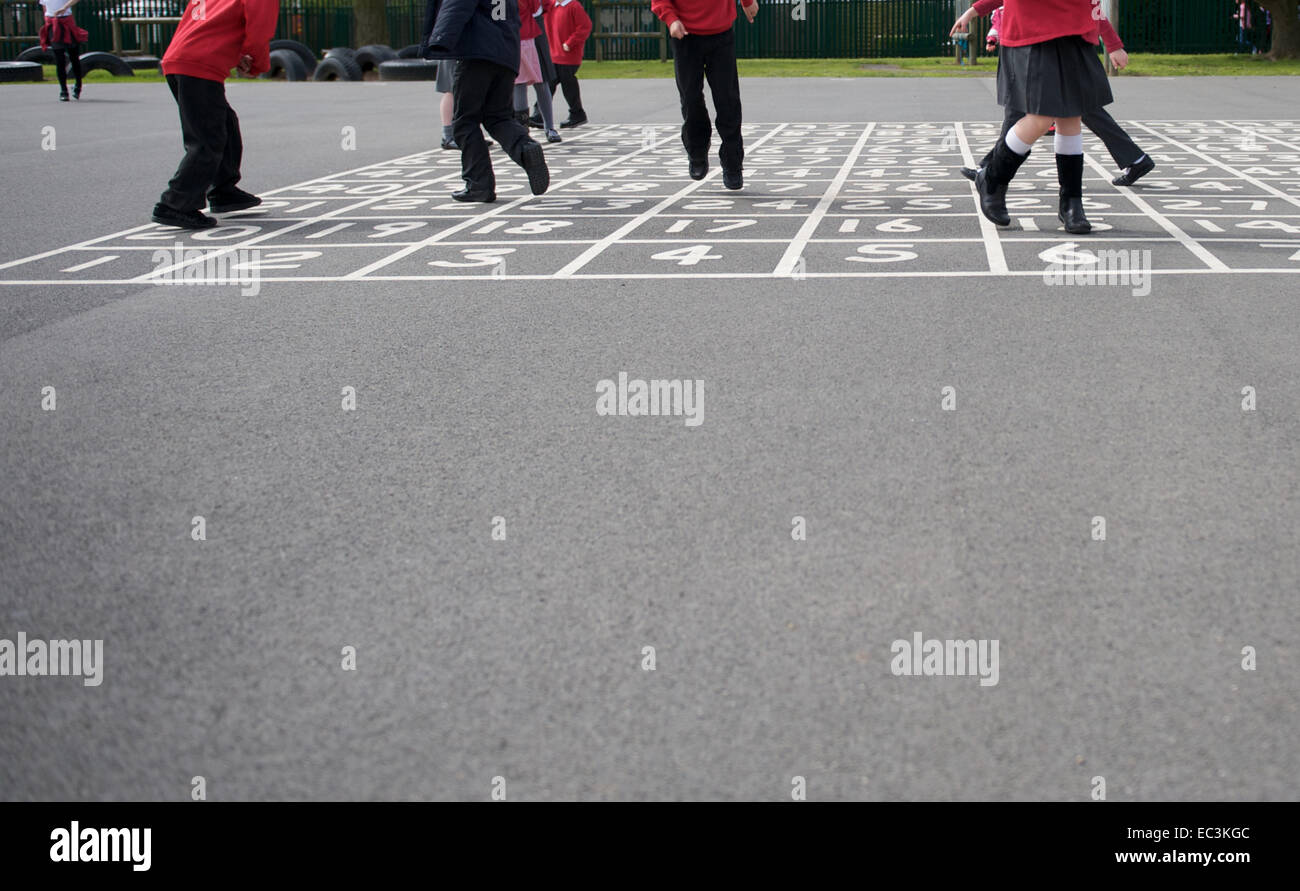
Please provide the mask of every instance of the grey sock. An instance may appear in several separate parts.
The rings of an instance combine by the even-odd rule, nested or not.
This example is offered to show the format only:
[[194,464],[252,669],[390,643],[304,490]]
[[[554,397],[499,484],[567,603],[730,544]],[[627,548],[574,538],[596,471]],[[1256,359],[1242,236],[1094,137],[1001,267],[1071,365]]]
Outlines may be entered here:
[[442,138],[445,140],[451,140],[453,137],[453,130],[452,125],[442,125]]

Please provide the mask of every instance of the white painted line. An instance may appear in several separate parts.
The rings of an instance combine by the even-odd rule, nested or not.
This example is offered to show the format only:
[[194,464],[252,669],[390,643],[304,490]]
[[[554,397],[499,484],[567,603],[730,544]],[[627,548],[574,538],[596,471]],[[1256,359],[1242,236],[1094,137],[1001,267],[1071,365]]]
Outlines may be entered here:
[[[1228,271],[1229,267],[1181,228],[1156,211],[1131,189],[1111,186],[1116,193],[1122,192],[1127,199],[1146,214],[1185,248],[1192,253],[1213,270],[1218,271]],[[1085,155],[1086,160],[1089,166],[1103,174],[1107,172],[1094,155]]]
[[802,256],[804,248],[837,198],[852,169],[875,126],[869,122],[857,139],[818,203],[790,242],[789,246],[777,265],[774,274],[788,276],[793,272]]
[[[569,263],[556,273],[557,277],[564,278],[571,276],[605,250],[645,222],[653,218],[682,198],[709,182],[719,170],[717,167],[711,169],[705,180],[693,181],[674,195],[659,202],[643,213],[621,226]],[[782,131],[786,125],[781,123],[776,128],[752,143],[750,149],[755,149],[764,142]]]
[[119,255],[108,255],[60,270],[66,273],[72,273],[81,271],[110,262],[118,258]]
[[[997,226],[987,219],[979,209],[979,195],[973,183],[969,183],[968,188],[974,203],[990,271],[996,273],[1005,273],[1009,271]],[[964,166],[971,167],[977,166],[961,122],[953,122],[955,128]]]
[[1195,155],[1207,161],[1212,165],[1220,168],[1228,173],[1296,206],[1300,206],[1300,198],[1290,195],[1236,169],[1236,168],[1214,158],[1210,155],[1191,148],[1169,137],[1163,136],[1146,124],[1136,122],[1136,126],[1147,131],[1160,138],[1179,146],[1182,150]]

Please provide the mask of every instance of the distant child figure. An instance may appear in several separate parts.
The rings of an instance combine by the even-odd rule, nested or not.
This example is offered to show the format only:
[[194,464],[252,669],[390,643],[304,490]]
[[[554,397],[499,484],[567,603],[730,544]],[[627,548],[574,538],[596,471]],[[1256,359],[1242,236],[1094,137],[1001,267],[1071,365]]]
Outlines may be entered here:
[[521,46],[520,71],[515,81],[513,101],[517,120],[527,128],[529,122],[528,105],[528,86],[534,86],[539,108],[548,142],[557,143],[563,141],[554,126],[552,105],[549,84],[545,83],[545,77],[536,43],[536,39],[542,30],[536,15],[541,9],[540,0],[518,0],[521,20],[520,41]]
[[[547,18],[554,7],[554,0],[541,0],[533,17],[538,26],[538,33],[534,40],[538,55],[543,81],[541,88],[546,90],[548,99],[552,99],[559,82],[558,73],[549,46],[546,28]],[[542,129],[546,125],[541,115],[540,100],[534,102],[531,115],[528,122],[530,127]]]
[[215,227],[216,221],[200,211],[206,203],[213,214],[236,212],[260,205],[261,199],[238,188],[242,155],[242,138],[238,118],[226,99],[224,83],[234,68],[243,76],[254,76],[269,70],[269,41],[275,30],[279,13],[278,0],[191,0],[161,61],[161,69],[178,106],[186,154],[152,213],[153,222],[190,229]]
[[70,65],[75,81],[72,98],[79,100],[82,92],[83,74],[80,59],[80,46],[88,41],[88,32],[76,25],[71,9],[80,0],[39,0],[45,12],[44,22],[39,32],[40,47],[44,50],[52,50],[54,57],[57,77],[60,85],[59,101],[68,101],[67,72]]
[[589,121],[583,106],[577,74],[582,62],[585,43],[593,28],[592,21],[579,0],[556,0],[554,8],[545,18],[549,48],[555,65],[560,86],[569,109],[568,118],[560,124],[561,129],[579,126]]
[[[725,187],[734,191],[743,188],[742,110],[735,47],[734,28],[737,0],[651,0],[651,10],[668,28],[673,42],[675,75],[683,119],[681,138],[686,151],[691,179],[702,180],[707,174],[712,130],[703,93],[704,81],[708,80],[714,102],[716,127],[721,141],[719,154]],[[758,0],[752,0],[742,9],[752,24],[758,11]]]
[[1232,17],[1238,22],[1238,45],[1243,48],[1249,48],[1252,53],[1258,53],[1253,41],[1253,15],[1250,2],[1238,2],[1237,10]]

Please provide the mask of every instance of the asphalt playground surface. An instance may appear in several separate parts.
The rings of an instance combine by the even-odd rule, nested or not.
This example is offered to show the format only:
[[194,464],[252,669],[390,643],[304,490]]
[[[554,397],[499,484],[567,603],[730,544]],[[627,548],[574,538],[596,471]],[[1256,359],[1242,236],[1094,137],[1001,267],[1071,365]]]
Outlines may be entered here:
[[[1123,79],[1111,110],[1160,165],[1138,189],[1111,187],[1112,161],[1090,136],[1086,189],[1095,235],[1072,238],[1058,228],[1051,151],[1037,151],[1012,193],[1014,225],[1000,232],[976,216],[972,189],[955,171],[991,146],[1000,116],[991,79],[744,80],[748,186],[738,193],[686,177],[672,80],[583,82],[590,122],[547,150],[555,186],[539,199],[498,149],[496,205],[453,206],[459,156],[439,150],[431,84],[230,84],[245,140],[244,185],[268,203],[196,238],[149,224],[148,214],[181,154],[175,107],[164,84],[90,84],[81,103],[57,104],[53,84],[0,89],[0,637],[103,639],[104,682],[93,688],[72,677],[0,677],[0,799],[176,800],[202,775],[211,799],[486,799],[501,776],[511,799],[787,799],[798,775],[812,799],[1085,801],[1102,775],[1109,800],[1295,800],[1300,569],[1300,133],[1293,78]],[[891,642],[925,638],[1000,640],[1000,682],[891,674]],[[597,415],[597,381],[628,377],[704,380],[704,420]],[[1150,251],[1149,294],[1130,285],[1046,285],[1045,265],[1076,262],[1079,249]],[[216,262],[227,276],[182,280]],[[191,540],[191,517],[202,515],[207,540]],[[45,386],[57,388],[57,410],[41,410]],[[341,410],[342,388],[355,387],[356,411]]]

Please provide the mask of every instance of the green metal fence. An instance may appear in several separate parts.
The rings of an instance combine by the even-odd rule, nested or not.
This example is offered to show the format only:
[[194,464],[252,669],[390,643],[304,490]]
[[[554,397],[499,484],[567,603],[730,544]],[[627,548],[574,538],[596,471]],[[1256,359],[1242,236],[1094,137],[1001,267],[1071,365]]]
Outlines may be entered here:
[[[868,58],[898,56],[924,57],[952,54],[948,31],[964,0],[762,0],[761,12],[753,25],[741,18],[736,27],[737,53],[742,58]],[[1241,52],[1233,0],[1118,0],[1117,28],[1131,51],[1165,53]],[[277,36],[298,39],[318,51],[335,46],[356,46],[354,17],[348,0],[282,0]],[[661,49],[658,20],[651,14],[648,0],[603,7],[600,0],[583,0],[597,24],[596,33],[646,33],[646,37],[616,37],[601,42],[603,59],[659,59]],[[89,49],[112,48],[111,18],[134,16],[180,16],[184,0],[82,0],[75,9],[79,24],[90,33]],[[11,59],[33,43],[41,21],[41,7],[30,0],[3,0],[3,22],[0,58]],[[424,0],[390,0],[387,7],[390,46],[398,48],[419,42],[425,7]],[[124,26],[125,46],[160,55],[175,28],[171,25]],[[1268,47],[1264,12],[1256,11],[1253,41],[1263,52]],[[596,40],[588,40],[586,57],[595,57]],[[974,37],[982,42],[982,29]]]

